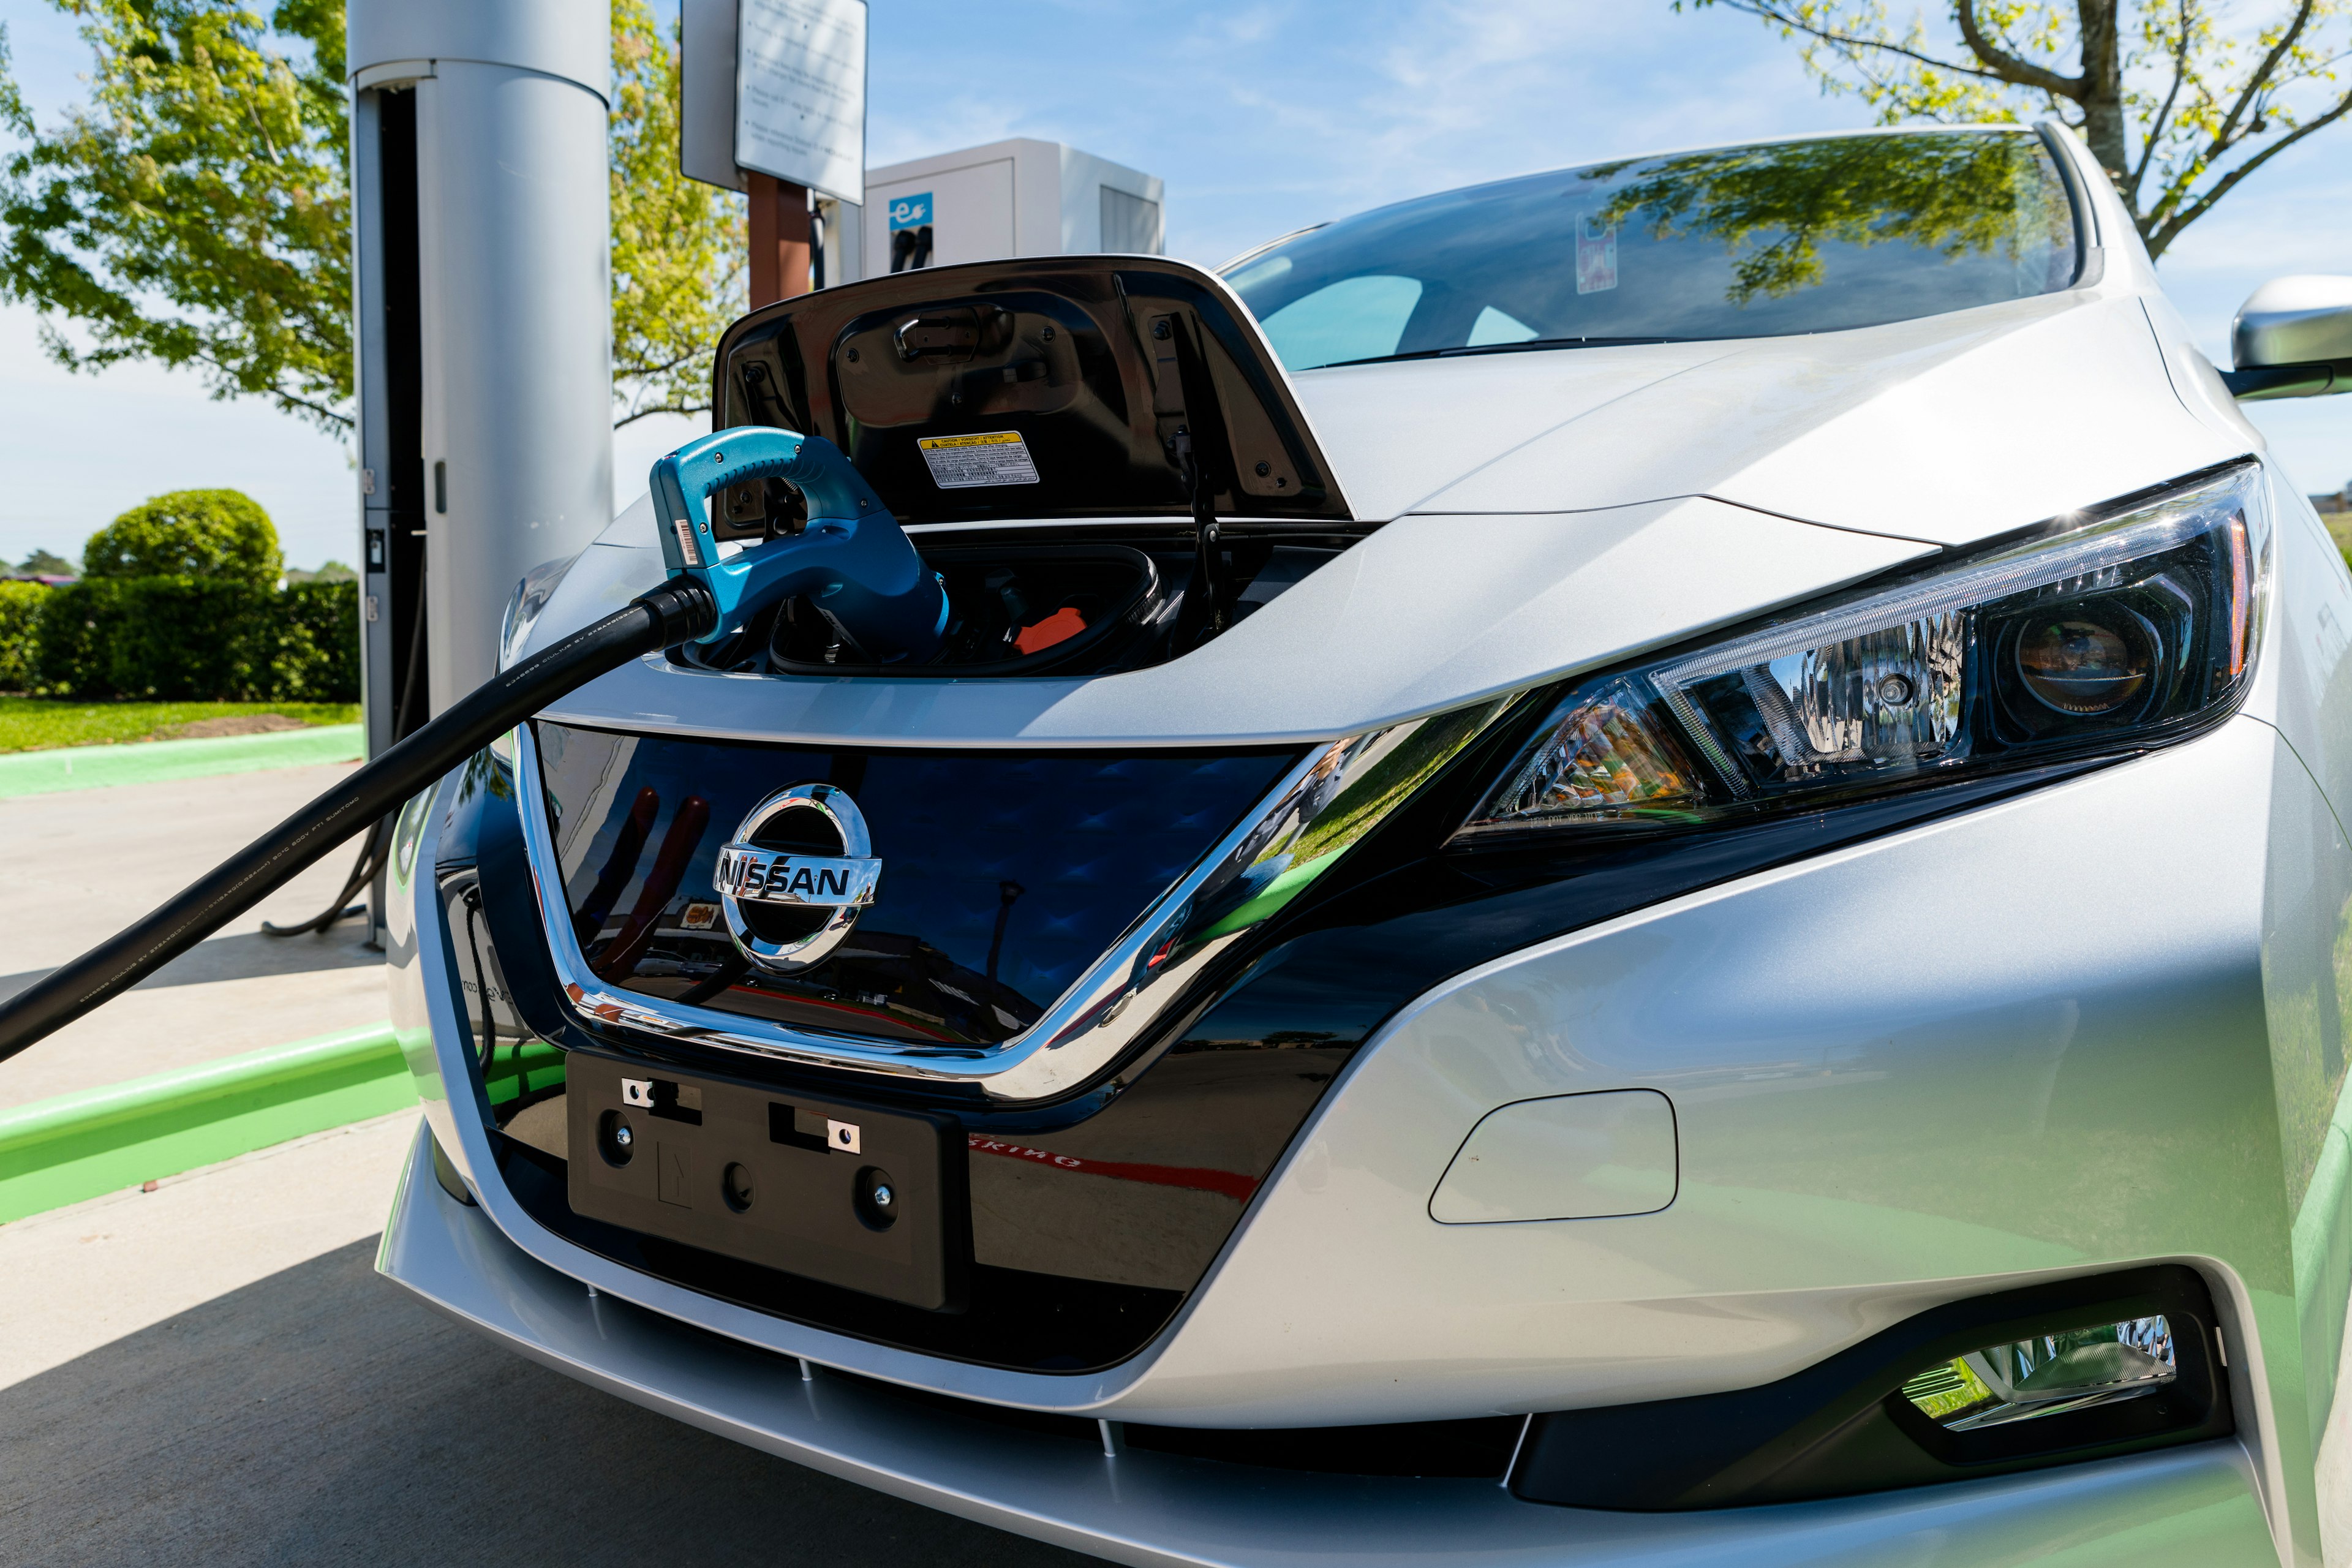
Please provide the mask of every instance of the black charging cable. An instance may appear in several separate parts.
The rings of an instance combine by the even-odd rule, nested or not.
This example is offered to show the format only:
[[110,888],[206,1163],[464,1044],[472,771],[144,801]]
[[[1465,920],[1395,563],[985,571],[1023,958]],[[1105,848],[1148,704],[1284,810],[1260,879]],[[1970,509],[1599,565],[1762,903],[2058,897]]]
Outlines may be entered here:
[[635,658],[708,634],[717,624],[717,602],[702,584],[683,577],[671,579],[627,605],[494,677],[139,921],[47,974],[0,1006],[0,1060],[5,1060],[131,986],[217,931],[374,821],[378,821],[495,739],[556,699]]

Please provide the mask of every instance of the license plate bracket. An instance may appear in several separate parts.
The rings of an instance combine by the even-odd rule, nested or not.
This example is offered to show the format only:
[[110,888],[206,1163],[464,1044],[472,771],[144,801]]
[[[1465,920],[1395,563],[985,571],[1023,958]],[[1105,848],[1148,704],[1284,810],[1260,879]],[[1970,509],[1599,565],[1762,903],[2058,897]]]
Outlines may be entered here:
[[891,1110],[576,1048],[567,1059],[568,1199],[575,1214],[932,1311],[960,1309],[970,1254],[963,1136],[952,1116]]

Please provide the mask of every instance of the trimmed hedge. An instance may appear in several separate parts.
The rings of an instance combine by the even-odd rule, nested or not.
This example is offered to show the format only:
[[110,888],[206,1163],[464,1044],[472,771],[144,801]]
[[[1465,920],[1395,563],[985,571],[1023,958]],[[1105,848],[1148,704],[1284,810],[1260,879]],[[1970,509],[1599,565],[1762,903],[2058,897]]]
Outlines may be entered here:
[[68,585],[0,584],[0,689],[82,699],[122,698],[194,700],[355,701],[360,697],[357,584],[350,581],[307,583],[279,590],[239,582],[174,577],[88,579]]
[[52,589],[35,583],[0,582],[0,691],[29,691],[37,683],[34,660],[35,641],[41,611]]

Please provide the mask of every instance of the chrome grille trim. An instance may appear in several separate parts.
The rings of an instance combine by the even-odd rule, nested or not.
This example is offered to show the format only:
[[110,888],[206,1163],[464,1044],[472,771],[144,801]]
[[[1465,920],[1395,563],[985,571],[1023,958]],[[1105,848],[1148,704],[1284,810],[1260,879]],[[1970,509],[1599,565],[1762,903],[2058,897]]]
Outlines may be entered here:
[[[1490,724],[1506,705],[1500,700],[1463,713],[1421,718],[1312,748],[1241,822],[1146,909],[1028,1030],[992,1046],[904,1042],[782,1025],[616,989],[591,971],[575,935],[551,829],[536,741],[526,725],[509,738],[518,775],[519,813],[545,937],[569,1007],[583,1019],[646,1032],[670,1040],[814,1066],[977,1086],[997,1101],[1024,1102],[1052,1098],[1076,1089],[1108,1067],[1159,1020],[1196,975],[1329,870],[1353,845],[1412,794],[1413,787]],[[1382,787],[1379,765],[1392,757],[1402,780]]]

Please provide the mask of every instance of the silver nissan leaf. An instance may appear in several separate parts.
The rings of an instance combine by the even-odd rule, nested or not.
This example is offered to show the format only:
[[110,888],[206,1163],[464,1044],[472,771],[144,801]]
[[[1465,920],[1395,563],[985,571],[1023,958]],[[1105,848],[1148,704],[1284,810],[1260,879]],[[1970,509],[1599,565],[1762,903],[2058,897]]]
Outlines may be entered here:
[[[910,539],[947,604],[935,652],[889,658],[824,585],[581,688],[412,803],[397,827],[391,945],[394,1017],[428,1110],[381,1247],[382,1272],[517,1352],[638,1404],[841,1478],[1130,1564],[2304,1563],[2351,1544],[2337,1376],[2352,1279],[2352,1129],[2341,1099],[2352,1020],[2352,578],[2236,405],[2352,382],[2352,281],[2289,279],[2249,302],[2228,373],[2200,356],[2098,167],[2063,130],[2007,128],[1878,132],[1639,157],[1434,195],[1295,234],[1213,275],[1159,257],[1056,257],[906,271],[756,310],[717,346],[714,427],[775,426],[834,443]],[[662,580],[660,520],[641,501],[593,546],[520,584],[504,644],[519,658]],[[719,555],[793,536],[807,498],[757,479],[712,498]]]

